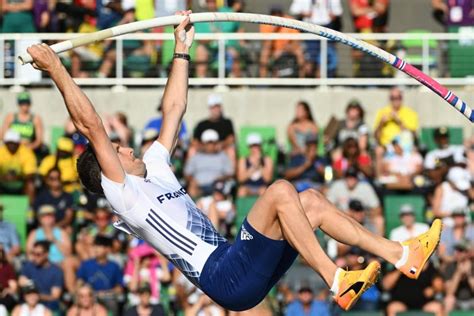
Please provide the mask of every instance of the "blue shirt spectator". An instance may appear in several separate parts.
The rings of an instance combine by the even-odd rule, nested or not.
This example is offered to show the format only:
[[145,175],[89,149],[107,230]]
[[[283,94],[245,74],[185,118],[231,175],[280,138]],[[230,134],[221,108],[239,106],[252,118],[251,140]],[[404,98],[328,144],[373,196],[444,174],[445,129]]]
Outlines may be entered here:
[[95,291],[103,291],[112,290],[116,286],[121,284],[122,274],[118,265],[114,262],[108,260],[99,262],[97,259],[90,259],[82,262],[77,273],[78,279],[82,280],[92,286]]
[[18,234],[16,228],[13,224],[3,221],[3,205],[0,205],[0,242],[3,246],[4,251],[9,261],[10,260],[17,255],[20,251],[20,246]]
[[[157,131],[157,133],[159,133],[162,125],[162,117],[158,117],[150,120],[146,125],[144,129],[144,130],[153,129]],[[181,123],[181,127],[179,131],[178,136],[179,140],[183,141],[187,139],[187,128],[185,123],[184,121]]]
[[304,287],[299,290],[298,295],[298,299],[294,301],[289,304],[285,313],[285,316],[330,316],[329,305],[326,301],[318,300],[314,299],[313,291],[309,288]]

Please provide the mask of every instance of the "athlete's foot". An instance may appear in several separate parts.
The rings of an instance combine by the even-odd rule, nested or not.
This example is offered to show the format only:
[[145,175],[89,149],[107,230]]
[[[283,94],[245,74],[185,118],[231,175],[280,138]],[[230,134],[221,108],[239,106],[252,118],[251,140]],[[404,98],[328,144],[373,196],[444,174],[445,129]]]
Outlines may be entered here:
[[333,298],[342,309],[349,310],[354,305],[361,295],[377,281],[380,271],[380,264],[376,261],[370,263],[364,270],[346,271],[341,271],[337,277],[338,279],[338,289]]
[[409,278],[414,279],[418,278],[424,266],[432,254],[439,244],[442,227],[442,223],[440,219],[436,219],[429,230],[425,233],[401,243],[404,249],[404,253],[401,259],[396,265],[397,269],[398,269]]

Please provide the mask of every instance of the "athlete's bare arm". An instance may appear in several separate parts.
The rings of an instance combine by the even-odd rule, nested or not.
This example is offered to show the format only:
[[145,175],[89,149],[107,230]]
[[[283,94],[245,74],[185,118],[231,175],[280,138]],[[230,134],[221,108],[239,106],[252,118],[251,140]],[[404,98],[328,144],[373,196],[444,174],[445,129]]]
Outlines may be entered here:
[[[172,64],[171,71],[165,89],[162,102],[163,121],[158,140],[171,153],[175,145],[182,118],[186,110],[187,101],[189,62],[181,58],[174,58]],[[180,54],[189,54],[189,49],[192,43],[194,36],[194,28],[189,21],[189,16],[175,29],[175,48],[174,52]],[[189,15],[192,11],[183,11],[176,14]]]
[[61,62],[58,56],[54,53],[50,47],[45,44],[31,46],[27,51],[32,57],[34,62],[33,65],[36,69],[48,72],[50,76],[60,91],[62,95],[71,118],[78,131],[88,139],[93,147],[98,161],[105,176],[113,181],[120,183],[124,181],[125,173],[122,167],[116,151],[109,139],[101,120],[87,96],[81,90],[73,80]]

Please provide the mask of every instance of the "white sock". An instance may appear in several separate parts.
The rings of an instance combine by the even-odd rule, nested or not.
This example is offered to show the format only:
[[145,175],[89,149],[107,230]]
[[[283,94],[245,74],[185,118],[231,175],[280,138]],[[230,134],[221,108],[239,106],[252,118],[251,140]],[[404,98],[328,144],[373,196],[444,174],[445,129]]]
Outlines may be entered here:
[[408,260],[409,252],[409,247],[407,246],[402,245],[403,249],[402,257],[401,257],[399,261],[395,263],[395,267],[398,269],[406,264],[407,260]]
[[333,284],[332,285],[330,289],[330,292],[334,295],[336,295],[338,293],[339,289],[339,277],[340,273],[344,272],[345,271],[340,268],[337,268],[334,278]]

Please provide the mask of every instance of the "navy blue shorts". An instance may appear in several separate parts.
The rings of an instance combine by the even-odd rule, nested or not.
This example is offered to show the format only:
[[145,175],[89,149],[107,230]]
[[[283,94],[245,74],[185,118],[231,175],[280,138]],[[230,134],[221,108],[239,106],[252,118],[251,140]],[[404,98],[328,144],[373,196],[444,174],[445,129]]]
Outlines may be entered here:
[[200,277],[200,287],[213,300],[224,308],[235,311],[247,310],[255,306],[264,299],[267,294],[293,263],[298,254],[285,240],[273,240],[256,231],[245,218],[234,244],[226,243],[220,245],[207,260]]

